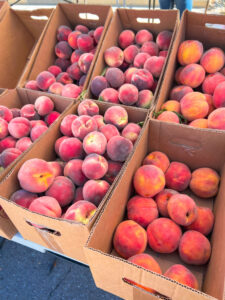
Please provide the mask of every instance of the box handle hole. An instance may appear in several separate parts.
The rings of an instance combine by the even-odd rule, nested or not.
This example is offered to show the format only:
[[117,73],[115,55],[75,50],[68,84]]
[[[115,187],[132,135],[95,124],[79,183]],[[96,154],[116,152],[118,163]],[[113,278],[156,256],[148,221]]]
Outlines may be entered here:
[[225,30],[225,24],[219,24],[207,23],[206,22],[205,27],[209,28],[218,29]]
[[95,14],[89,13],[79,13],[79,18],[83,20],[99,20],[99,16]]
[[136,17],[136,21],[139,23],[151,23],[160,24],[161,22],[159,18],[142,18],[138,17],[137,19]]
[[30,18],[34,20],[48,20],[48,17],[46,16],[39,16],[31,15]]
[[27,220],[25,220],[26,222],[29,226],[37,228],[37,229],[42,231],[47,232],[55,236],[61,236],[61,233],[58,231],[42,226],[44,225],[36,224]]

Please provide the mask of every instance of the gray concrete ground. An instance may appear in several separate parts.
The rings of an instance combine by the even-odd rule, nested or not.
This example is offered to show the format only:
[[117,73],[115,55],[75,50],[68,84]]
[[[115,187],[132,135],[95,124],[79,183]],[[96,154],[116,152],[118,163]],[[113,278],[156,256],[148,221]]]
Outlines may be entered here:
[[118,298],[97,288],[94,283],[91,273],[88,267],[66,260],[47,252],[44,254],[18,244],[17,243],[0,238],[0,299],[3,300],[84,300],[117,300]]

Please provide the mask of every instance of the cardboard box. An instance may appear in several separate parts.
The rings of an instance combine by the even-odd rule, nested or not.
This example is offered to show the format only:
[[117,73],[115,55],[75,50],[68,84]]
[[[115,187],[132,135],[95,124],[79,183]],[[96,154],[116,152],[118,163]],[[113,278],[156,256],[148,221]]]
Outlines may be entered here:
[[[192,300],[223,299],[225,287],[225,203],[224,199],[225,177],[225,169],[224,165],[225,157],[225,139],[221,139],[221,135],[210,132],[204,133],[191,128],[184,127],[179,127],[172,123],[161,123],[151,119],[144,131],[137,147],[118,183],[98,218],[89,238],[85,251],[89,265],[97,287],[101,288],[122,298],[127,299],[143,300],[156,299],[188,300]],[[208,265],[204,266],[196,266],[186,265],[196,276],[200,287],[203,292],[195,290],[133,264],[118,256],[112,246],[113,234],[118,224],[123,220],[126,213],[126,204],[134,192],[132,186],[133,175],[140,166],[145,156],[150,152],[156,150],[161,151],[167,154],[171,161],[178,161],[186,163],[193,170],[200,167],[209,167],[218,171],[221,176],[220,188],[217,196],[215,200],[209,199],[204,200],[196,197],[193,198],[202,206],[213,206],[213,210],[215,215],[215,223],[211,239],[212,251],[211,258]],[[159,263],[163,273],[173,264],[182,262],[176,252],[168,255],[158,254],[152,251],[148,247],[147,252],[154,256]],[[164,297],[151,294],[124,281],[124,277],[143,286],[154,289]]]
[[[52,218],[35,213],[23,208],[7,199],[9,199],[12,193],[19,189],[19,184],[17,178],[17,174],[22,164],[29,159],[34,158],[39,158],[51,161],[56,158],[54,147],[56,139],[60,137],[60,122],[67,114],[76,113],[79,102],[77,102],[71,107],[60,117],[58,122],[48,130],[45,134],[17,164],[4,180],[0,184],[0,204],[8,215],[13,223],[24,238],[31,241],[73,258],[82,262],[87,262],[83,251],[83,247],[89,235],[90,230],[97,216],[101,210],[109,194],[115,185],[119,176],[119,174],[98,207],[97,211],[88,224],[84,225],[80,223],[61,219]],[[144,121],[148,113],[144,110],[128,107],[127,110],[130,122],[136,122]],[[100,110],[100,114],[105,113],[106,109],[113,105],[108,103],[98,103]],[[40,229],[31,225],[32,223],[40,225],[45,228]]]
[[76,25],[81,24],[87,26],[93,30],[99,26],[105,26],[100,40],[98,44],[94,58],[91,65],[85,82],[83,88],[84,91],[87,87],[92,70],[104,37],[105,35],[113,13],[111,6],[88,5],[84,5],[63,3],[59,3],[56,8],[49,23],[46,31],[43,37],[37,54],[35,58],[31,61],[27,67],[25,72],[19,83],[19,87],[24,87],[27,81],[36,79],[37,75],[41,72],[48,69],[50,65],[54,64],[56,58],[55,51],[55,46],[57,42],[57,30],[59,26],[64,25],[71,27],[73,29]]
[[155,110],[157,112],[159,111],[161,106],[165,101],[169,100],[169,94],[173,86],[178,84],[174,84],[174,77],[178,64],[176,59],[177,57],[177,53],[180,43],[186,40],[198,40],[203,43],[204,51],[212,47],[221,47],[225,52],[225,30],[219,25],[225,25],[225,16],[219,15],[212,15],[190,12],[186,10],[183,15],[181,21],[180,25],[175,38],[166,70],[157,96]]
[[104,54],[105,50],[113,46],[118,46],[118,38],[121,32],[126,29],[130,29],[136,32],[141,29],[146,29],[150,30],[153,34],[155,39],[159,32],[164,30],[168,30],[173,31],[173,34],[167,58],[165,62],[163,70],[158,82],[157,88],[154,94],[156,96],[166,67],[172,46],[176,33],[177,28],[179,23],[179,14],[177,10],[140,10],[119,8],[115,12],[109,27],[101,48],[92,73],[89,84],[87,98],[93,98],[90,88],[90,84],[92,80],[96,76],[101,75],[106,66],[104,59]]
[[16,87],[24,69],[34,50],[36,45],[38,45],[38,40],[44,30],[47,21],[52,13],[52,9],[39,9],[31,11],[23,10],[16,11],[8,7],[0,15],[0,42],[1,46],[0,51],[0,88],[14,88]]

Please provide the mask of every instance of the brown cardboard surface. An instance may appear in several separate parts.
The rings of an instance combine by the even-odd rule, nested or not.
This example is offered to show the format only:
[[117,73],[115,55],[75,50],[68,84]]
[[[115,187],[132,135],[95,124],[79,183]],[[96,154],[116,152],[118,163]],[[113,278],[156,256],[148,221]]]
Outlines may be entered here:
[[[56,159],[56,155],[54,149],[55,140],[61,136],[59,128],[60,128],[60,122],[67,114],[76,113],[79,102],[77,102],[66,110],[63,115],[61,115],[55,123],[33,146],[17,163],[11,171],[0,184],[0,204],[6,212],[18,230],[25,239],[29,240],[66,255],[83,262],[87,262],[83,251],[83,247],[89,235],[90,230],[97,216],[103,207],[108,196],[116,184],[119,177],[119,173],[118,175],[108,192],[100,204],[95,215],[90,220],[89,224],[85,225],[79,223],[66,220],[47,217],[30,211],[19,206],[8,200],[13,192],[15,192],[19,187],[17,178],[17,174],[22,164],[27,160],[33,158],[41,158],[48,161]],[[132,107],[128,107],[127,110],[130,122],[136,122],[145,121],[147,114],[146,110],[137,109]],[[113,104],[98,102],[101,115]],[[28,224],[33,223],[37,224],[51,230],[40,229]],[[32,92],[25,89],[21,90],[21,91],[28,94]],[[123,167],[121,171],[123,173]]]
[[7,239],[11,239],[18,231],[17,230],[4,211],[0,206],[0,236]]
[[[84,91],[86,89],[89,81],[89,77],[91,73],[100,48],[112,16],[112,9],[110,6],[88,5],[71,4],[65,3],[61,3],[57,5],[57,6],[48,25],[45,33],[42,37],[40,45],[35,57],[32,58],[25,71],[19,83],[19,87],[24,87],[26,82],[33,79],[36,79],[37,75],[42,71],[47,70],[48,67],[53,64],[56,58],[55,51],[54,51],[57,40],[56,36],[57,30],[60,25],[66,25],[73,28],[78,24],[86,25],[90,28],[94,28],[104,25],[104,29],[100,40],[93,60],[88,73],[86,80],[84,84],[83,89]],[[90,13],[98,16],[100,18],[98,20],[86,19],[81,19],[79,16],[86,13]]]
[[[92,98],[93,96],[90,89],[90,85],[91,81],[95,76],[100,75],[103,71],[105,67],[104,55],[104,51],[110,47],[118,45],[118,39],[119,35],[123,30],[127,29],[131,29],[136,32],[141,29],[147,29],[151,31],[155,37],[161,31],[166,30],[170,30],[174,32],[173,35],[165,64],[163,69],[162,74],[159,79],[158,85],[154,95],[156,96],[166,67],[172,46],[176,33],[177,27],[179,23],[179,16],[178,11],[174,10],[143,10],[127,9],[119,8],[115,12],[111,22],[104,40],[91,76],[88,88],[88,92],[87,97]],[[160,23],[155,23],[153,22],[159,18]],[[150,21],[149,23],[145,23],[146,19]],[[144,20],[139,20],[138,18],[142,18]]]
[[[96,285],[101,288],[125,299],[136,299],[140,300],[149,299],[156,299],[156,295],[149,294],[136,287],[124,282],[122,278],[127,278],[141,285],[152,288],[162,295],[174,300],[184,300],[223,299],[225,285],[224,281],[225,277],[225,238],[224,234],[225,230],[225,204],[224,199],[225,169],[224,165],[225,157],[225,139],[221,139],[221,134],[210,131],[207,135],[193,129],[175,126],[177,124],[159,122],[155,120],[150,120],[149,124],[147,124],[134,153],[127,165],[119,181],[98,218],[85,247],[85,251]],[[199,267],[189,265],[188,268],[195,274],[203,292],[197,291],[182,285],[131,263],[115,255],[112,246],[112,239],[116,227],[123,219],[125,214],[126,204],[133,192],[131,186],[134,173],[142,163],[143,159],[149,152],[156,150],[165,152],[171,160],[183,162],[187,164],[192,170],[203,166],[213,168],[220,172],[222,178],[218,195],[214,201],[213,209],[215,216],[215,225],[211,236],[212,254],[208,265]],[[163,255],[159,255],[150,251],[151,254],[156,257],[163,271],[172,264],[181,262],[177,254]],[[201,200],[201,205],[213,206],[212,200]],[[215,154],[215,149],[219,151]]]

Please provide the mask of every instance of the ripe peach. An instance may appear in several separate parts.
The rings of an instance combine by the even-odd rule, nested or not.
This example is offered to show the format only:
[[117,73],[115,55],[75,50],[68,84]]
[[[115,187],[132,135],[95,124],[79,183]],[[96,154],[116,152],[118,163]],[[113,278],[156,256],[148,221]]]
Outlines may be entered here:
[[122,167],[122,163],[108,160],[108,168],[107,172],[104,177],[103,179],[110,183],[111,185],[120,171]]
[[52,169],[53,172],[55,177],[59,176],[63,176],[63,170],[64,166],[63,162],[57,161],[51,161],[53,162],[48,162],[48,163]]
[[191,230],[187,230],[183,235],[180,240],[179,249],[179,254],[181,258],[185,263],[195,265],[201,265],[205,264],[209,260],[211,252],[211,246],[209,240],[201,233],[197,231]]
[[104,27],[102,26],[100,26],[96,28],[94,32],[94,38],[96,43],[98,44],[99,41],[101,37],[102,33],[104,29]]
[[57,43],[55,47],[55,53],[57,57],[64,59],[69,59],[72,53],[72,50],[68,43],[68,42],[65,41],[61,41]]
[[8,136],[8,125],[7,121],[3,120],[5,119],[0,118],[0,139],[2,139]]
[[64,176],[66,176],[70,178],[76,185],[81,186],[88,180],[86,176],[84,174],[82,170],[83,161],[79,159],[75,159],[68,161],[64,168]]
[[59,66],[55,65],[51,65],[48,69],[47,68],[48,72],[52,73],[55,77],[62,72],[61,68]]
[[215,91],[214,89],[213,99],[213,103],[216,108],[223,107],[225,106],[225,81],[222,82],[216,86]]
[[119,255],[126,259],[134,255],[142,253],[145,251],[147,244],[147,237],[146,232],[140,225],[135,222],[131,220],[127,220],[122,222],[118,225],[114,234],[113,240],[113,244],[116,251]]
[[144,65],[147,59],[151,57],[150,56],[148,53],[138,53],[135,57],[133,63],[134,67],[139,68],[144,68]]
[[215,129],[220,129],[225,130],[225,108],[223,107],[221,108],[219,108],[210,113],[208,117],[208,128]]
[[170,165],[165,174],[166,183],[167,187],[175,190],[180,192],[185,190],[188,186],[191,179],[191,174],[190,170],[187,165],[183,164],[185,163],[175,162],[176,161],[172,162],[171,161]]
[[137,193],[142,196],[145,197],[153,197],[165,188],[165,178],[164,174],[162,170],[156,166],[152,165],[145,165],[140,167],[139,167],[134,176],[133,181],[134,187]]
[[10,136],[9,136],[5,138],[0,140],[0,153],[6,149],[9,148],[14,148],[16,147],[17,149],[16,144],[17,140],[14,138]]
[[119,48],[115,46],[112,47],[107,49],[104,53],[104,57],[106,64],[110,67],[118,67],[122,64],[124,59],[124,55],[123,51]]
[[172,253],[178,248],[179,244],[182,234],[182,232],[180,228],[176,223],[171,220],[167,218],[159,218],[157,219],[156,219],[148,225],[147,230],[148,243],[150,247],[151,248],[155,251],[161,253]]
[[162,51],[160,51],[159,54],[159,56],[162,56],[166,58],[168,54],[168,51],[166,50]]
[[69,28],[69,27],[65,25],[61,25],[57,30],[57,40],[60,41],[67,41],[68,39],[68,35],[69,37],[70,32],[72,32],[71,28]]
[[88,52],[92,50],[94,47],[94,42],[92,38],[87,34],[80,34],[77,39],[77,45],[78,49],[79,49],[84,52]]
[[173,112],[169,111],[165,111],[161,113],[157,118],[157,120],[158,120],[166,122],[172,122],[177,123],[179,124],[180,122],[179,117]]
[[151,41],[153,41],[153,37],[152,33],[149,30],[143,29],[141,30],[140,30],[136,33],[135,40],[137,44],[142,45],[146,42]]
[[123,84],[125,80],[124,73],[118,68],[108,68],[106,72],[105,77],[107,80],[109,84],[112,88],[118,88]]
[[105,153],[106,149],[107,141],[105,136],[100,132],[96,131],[92,131],[86,135],[83,141],[83,147],[86,154],[96,153],[101,155]]
[[192,174],[191,180],[190,183],[190,189],[198,196],[202,198],[209,198],[213,197],[217,194],[218,190],[218,186],[219,184],[220,178],[218,174],[215,170],[208,168],[200,168],[195,170]]
[[155,200],[156,201],[159,212],[163,217],[169,217],[167,206],[168,202],[172,195],[174,195],[178,193],[177,191],[170,189],[165,189],[156,195]]
[[180,105],[179,101],[173,100],[168,100],[170,101],[166,101],[161,107],[162,110],[165,109],[168,111],[172,111],[175,112],[180,113]]
[[48,127],[49,126],[60,116],[60,113],[56,111],[53,111],[51,112],[47,115],[46,115],[44,119]]
[[80,34],[81,36],[81,32],[79,31],[72,31],[68,36],[68,44],[69,44],[71,48],[76,49],[77,49],[78,45],[77,44],[77,39]]
[[100,114],[99,113],[99,108],[97,104],[93,101],[91,99],[87,99],[83,101],[78,105],[78,114],[79,116],[84,115],[92,116]]
[[198,282],[196,278],[192,272],[181,264],[174,264],[176,265],[172,265],[164,274],[164,276],[176,281],[184,285],[186,285],[194,289],[198,289]]
[[28,119],[22,117],[18,117],[11,120],[8,125],[8,130],[11,136],[18,139],[29,135],[31,126],[30,127],[30,123]]
[[202,91],[206,94],[208,94],[213,95],[214,91],[218,84],[219,84],[224,81],[225,81],[225,76],[218,72],[215,72],[217,73],[207,75],[204,80],[202,86]]
[[158,46],[155,42],[151,41],[148,41],[144,43],[143,44],[141,48],[141,52],[147,53],[151,56],[158,56],[159,51],[159,47]]
[[189,121],[193,121],[193,120],[206,117],[208,113],[209,107],[209,106],[204,95],[204,94],[197,92],[192,92],[187,94],[181,99],[180,103],[181,107],[181,112],[184,117]]
[[128,139],[121,136],[113,136],[109,141],[107,145],[107,154],[111,160],[120,162],[124,162],[127,158],[131,152],[133,148],[133,146],[132,142]]
[[94,55],[90,53],[85,53],[81,55],[78,61],[78,64],[80,68],[81,72],[85,73],[86,74],[87,74],[90,68],[92,61],[94,57]]
[[85,83],[87,76],[86,75],[82,75],[79,81],[79,84],[77,84],[81,87],[83,87],[84,83]]
[[40,73],[39,74],[36,79],[38,87],[42,90],[48,90],[48,89],[51,85],[51,84],[55,82],[56,80],[53,74],[47,71],[44,71]]
[[63,72],[67,70],[67,69],[70,65],[71,64],[69,60],[65,59],[57,58],[55,61],[55,65],[59,66]]
[[118,96],[119,94],[117,90],[112,88],[107,88],[105,89],[101,92],[99,96],[99,100],[102,101],[113,103],[114,103],[118,104],[119,102],[119,98]]
[[40,118],[35,110],[35,108],[33,104],[27,104],[25,105],[21,108],[20,113],[21,117],[27,118],[29,120],[33,120],[38,119]]
[[82,170],[85,176],[89,179],[99,179],[103,177],[107,172],[108,168],[108,163],[106,159],[102,156],[98,154],[93,153],[85,157],[85,158],[82,165]]
[[87,26],[83,25],[79,25],[81,24],[77,25],[76,24],[75,31],[81,31],[79,32],[86,34],[84,33],[88,33],[89,30]]
[[208,128],[208,120],[203,118],[201,119],[197,119],[189,123],[189,127],[190,126],[197,128]]
[[128,83],[124,84],[120,87],[118,96],[121,103],[125,104],[126,105],[132,105],[137,102],[138,98],[138,90],[136,86],[132,84],[126,84]]
[[203,67],[207,73],[213,73],[217,72],[221,69],[222,69],[225,63],[225,57],[224,52],[222,49],[214,47],[215,48],[211,48],[204,53],[201,58],[200,63]]
[[35,80],[31,80],[27,82],[26,81],[25,87],[26,89],[39,90],[40,90],[37,84],[37,81]]
[[[73,82],[73,80],[67,72],[62,72],[56,77],[56,81],[59,83],[64,84],[62,85],[68,84],[72,84]],[[52,85],[48,88],[50,89],[52,86]]]
[[170,164],[170,163],[169,159],[165,153],[159,151],[155,151],[148,154],[143,161],[143,165],[153,165],[158,167],[165,173],[168,168]]
[[58,94],[56,95],[61,95],[63,87],[63,86],[64,85],[59,82],[55,82],[52,84],[51,85],[48,90],[49,93]]
[[136,106],[139,107],[144,108],[148,108],[146,109],[150,108],[153,98],[153,93],[149,90],[143,90],[139,92],[138,97],[138,101],[136,102]]
[[72,202],[73,203],[75,203],[81,200],[83,200],[83,187],[80,186],[76,188],[75,192],[75,196]]
[[115,126],[111,124],[105,124],[107,125],[103,125],[100,129],[100,132],[103,133],[107,140],[107,142],[114,136],[120,136],[120,134],[116,126]]
[[180,81],[182,85],[187,85],[193,88],[195,88],[201,85],[205,78],[205,71],[203,67],[201,65],[197,64],[189,64],[182,69],[179,76]]
[[178,50],[177,58],[179,62],[181,65],[185,65],[197,63],[200,59],[203,53],[203,47],[202,43],[196,40],[186,40],[181,43]]
[[180,77],[180,75],[181,71],[185,68],[183,67],[179,67],[175,72],[174,78],[177,84],[181,84]]
[[133,44],[134,43],[135,35],[133,31],[131,30],[125,30],[121,32],[118,39],[119,46],[123,49],[124,49],[129,46]]
[[164,50],[168,50],[170,45],[171,40],[173,33],[171,31],[165,30],[166,31],[162,31],[157,35],[156,42],[159,47],[159,49]]
[[68,208],[64,216],[64,219],[76,221],[84,224],[88,224],[88,223],[92,217],[95,213],[97,208],[96,207],[93,203],[87,202],[89,201],[80,200],[75,203]]
[[61,217],[62,211],[60,206],[58,202],[55,198],[46,196],[42,196],[44,197],[40,197],[33,200],[30,205],[29,208],[30,211],[34,212],[51,217],[53,217],[57,218]]
[[[76,62],[72,64],[71,64],[66,71],[67,72],[67,76],[65,81],[64,79],[64,83],[62,79],[61,80],[62,83],[66,84],[70,84],[72,83],[71,80],[80,80],[80,79],[83,74],[83,73],[80,68],[77,62]],[[58,77],[60,76],[60,73],[57,77],[57,81],[59,81]],[[66,82],[67,81],[69,82]]]
[[26,161],[21,167],[18,173],[18,179],[21,187],[27,191],[34,193],[41,193],[46,191],[52,183],[54,180],[54,174],[52,169],[50,165],[44,160],[34,158],[36,159],[31,159]]
[[72,64],[76,62],[78,62],[78,61],[80,57],[83,53],[84,52],[78,49],[76,49],[72,54],[70,60]]
[[10,111],[12,112],[13,118],[18,117],[22,116],[20,114],[20,109],[18,108],[11,108]]
[[13,119],[13,115],[10,109],[2,105],[0,105],[0,118],[4,119],[5,121],[9,122]]
[[83,194],[84,200],[89,201],[93,203],[97,206],[98,206],[106,194],[110,186],[109,183],[104,180],[89,180],[84,184],[83,189]]
[[63,136],[59,138],[58,138],[55,143],[55,151],[58,156],[59,156],[59,149],[60,145],[62,142],[63,141],[68,138],[67,136]]
[[138,69],[139,68],[133,67],[129,67],[124,74],[125,76],[125,83],[131,83],[131,79],[133,75]]
[[148,70],[144,69],[139,69],[132,75],[131,79],[131,83],[134,85],[140,90],[150,89],[153,85],[154,80],[152,75]]
[[59,154],[60,158],[64,161],[68,161],[74,158],[82,158],[83,154],[83,149],[81,141],[79,139],[71,137],[72,138],[67,138],[60,143],[59,150]]
[[62,134],[66,136],[71,137],[73,136],[72,131],[72,127],[71,129],[73,121],[77,119],[79,117],[76,115],[70,114],[66,116],[65,116],[61,122],[60,126],[60,130]]
[[132,64],[134,60],[134,59],[139,52],[139,48],[138,47],[134,45],[131,45],[125,48],[123,54],[124,52],[124,58],[125,62],[130,63],[128,64]]
[[86,115],[82,115],[75,119],[72,123],[71,128],[73,136],[80,139],[81,140],[83,140],[87,134],[93,131],[96,131],[97,129],[97,124],[93,118],[92,120],[92,117]]
[[15,159],[18,159],[16,158],[22,154],[22,153],[19,149],[15,148],[8,148],[4,150],[0,155],[0,165],[4,168],[5,168],[11,164]]
[[213,103],[213,96],[212,96],[208,94],[204,94],[207,102],[209,106],[208,116],[214,109],[215,111],[215,107]]
[[141,129],[141,128],[138,124],[134,123],[128,123],[125,128],[124,128],[122,132],[122,136],[128,139],[134,144],[138,137],[140,133]]
[[106,124],[104,122],[104,117],[101,115],[96,115],[92,117],[96,122],[98,127],[98,129],[99,129]]
[[80,94],[82,90],[80,87],[74,84],[67,84],[63,87],[62,92],[62,94],[60,94],[64,97],[67,97],[76,99]]
[[91,91],[94,96],[99,97],[100,93],[105,89],[108,88],[108,83],[105,77],[101,76],[98,76],[94,77],[94,79],[92,79],[90,86]]
[[32,128],[30,132],[30,136],[33,143],[36,139],[37,139],[45,132],[49,129],[48,128],[47,126],[36,126]]
[[19,190],[18,190],[11,195],[10,200],[21,206],[25,208],[29,208],[29,207],[31,203],[34,199],[38,198],[38,196],[37,194],[28,192],[22,189],[21,189]]
[[128,116],[127,112],[123,107],[119,106],[113,106],[109,108],[108,108],[105,113],[104,116],[104,121],[108,124],[112,124],[116,126],[120,131],[122,129],[127,125],[128,121]]
[[26,149],[28,149],[32,144],[32,142],[30,138],[28,137],[24,137],[20,139],[16,142],[16,145],[14,146],[22,152],[26,151]]
[[147,59],[144,65],[144,69],[148,70],[155,78],[159,78],[161,74],[165,61],[165,57],[161,56],[151,56],[151,57]]

